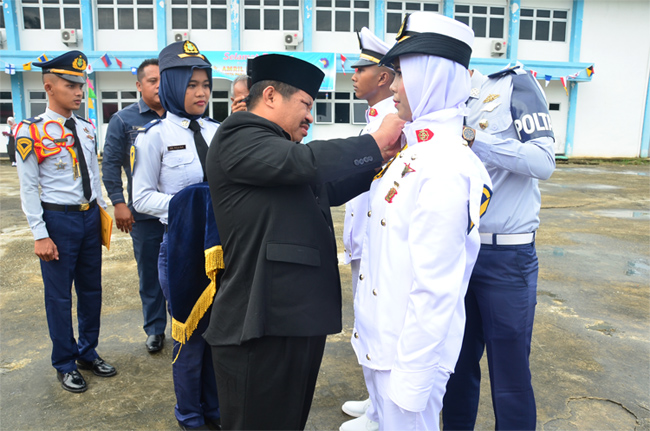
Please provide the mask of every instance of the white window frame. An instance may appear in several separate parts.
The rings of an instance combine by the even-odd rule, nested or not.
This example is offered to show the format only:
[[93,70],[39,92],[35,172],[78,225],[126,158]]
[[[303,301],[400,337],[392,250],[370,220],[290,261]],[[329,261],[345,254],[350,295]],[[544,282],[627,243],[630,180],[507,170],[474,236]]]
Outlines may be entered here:
[[[13,116],[13,103],[11,90],[10,90],[5,91],[4,89],[0,92],[0,97],[1,95],[3,93],[7,93],[9,94],[9,98],[0,98],[0,104],[10,104],[11,106],[11,112],[8,116]],[[5,124],[8,117],[0,117],[0,124]]]
[[[520,12],[520,21],[531,21],[533,22],[531,39],[523,39],[519,36],[520,40],[562,43],[567,43],[567,33],[569,29],[569,22],[570,10],[564,9],[556,9],[537,7],[523,7]],[[565,23],[564,41],[553,41],[553,29],[555,22],[561,22]],[[543,22],[549,22],[548,39],[537,39],[536,34],[538,22]],[[550,17],[538,17],[538,10],[549,11],[550,13]],[[533,16],[522,16],[521,13],[524,10],[533,10]],[[566,12],[566,18],[555,18],[555,12]]]
[[[476,36],[477,38],[498,39],[502,39],[506,38],[507,32],[507,26],[509,21],[508,8],[507,4],[501,5],[456,3],[454,6],[454,19],[461,17],[467,17],[469,21],[469,27],[474,29],[473,24],[474,18],[484,18],[486,21],[485,36]],[[499,18],[503,20],[503,33],[499,36],[491,36],[490,34],[491,18]],[[470,8],[470,12],[457,12],[456,9],[459,6],[466,6]],[[484,7],[487,9],[487,13],[478,13],[473,10],[477,7]],[[499,8],[503,9],[503,14],[492,14],[492,8]]]
[[[96,10],[97,19],[96,23],[97,30],[154,30],[156,27],[156,13],[155,8],[156,4],[156,0],[152,0],[152,4],[138,4],[138,0],[133,0],[133,4],[122,4],[118,3],[118,0],[103,0],[113,2],[110,4],[96,4],[97,12]],[[133,15],[133,19],[134,29],[123,29],[119,28],[119,10],[129,10]],[[113,14],[113,28],[99,28],[99,11],[108,9],[112,10]],[[152,28],[139,28],[138,23],[138,14],[140,9],[146,10],[150,9],[152,13]]]
[[[260,3],[257,5],[251,4],[247,4],[247,0],[241,0],[243,10],[244,18],[242,22],[242,29],[256,31],[300,31],[302,27],[302,10],[300,1],[298,1],[298,5],[285,5],[285,0],[271,0],[274,1],[278,1],[279,5],[267,5],[265,4],[267,0],[256,0]],[[265,19],[264,12],[277,10],[279,15],[279,29],[265,29]],[[293,29],[285,28],[285,22],[284,11],[298,11],[298,29]],[[260,14],[259,19],[259,28],[246,28],[246,15],[249,10],[259,10]]]
[[[315,14],[314,30],[318,32],[331,32],[338,33],[360,31],[362,28],[355,28],[355,18],[354,16],[355,12],[367,12],[368,16],[368,27],[370,27],[372,20],[372,14],[375,10],[371,7],[373,3],[369,0],[342,0],[344,1],[349,1],[350,5],[347,7],[337,5],[336,3],[341,0],[323,0],[326,1],[331,1],[331,6],[319,6],[318,4],[319,0],[314,0],[314,8]],[[331,15],[331,30],[317,30],[317,22],[318,12],[330,11]],[[350,27],[345,30],[336,30],[336,16],[337,12],[345,12],[349,13],[349,17]],[[356,5],[356,3],[361,1],[369,3],[367,8],[363,8]]]
[[[104,90],[100,91],[101,103],[102,107],[106,103],[117,103],[118,107],[116,113],[128,106],[139,101],[140,96],[140,92],[133,90],[121,90]],[[101,108],[101,124],[108,124],[111,118],[104,118],[104,112]],[[107,97],[104,95],[107,93],[111,93],[113,92],[117,93],[117,98]],[[125,93],[132,93],[134,92],[137,94],[135,99],[128,97]]]
[[[316,124],[366,124],[366,120],[364,115],[363,121],[355,121],[354,111],[354,107],[360,105],[364,105],[364,112],[368,107],[368,103],[364,100],[355,98],[354,92],[337,91],[335,92],[319,93],[315,101],[313,110],[314,122]],[[348,106],[350,122],[346,123],[342,123],[336,122],[336,104],[347,104]],[[317,106],[321,106],[323,105],[328,106],[331,120],[327,121],[323,121],[317,118]],[[350,96],[349,99],[336,99],[337,94],[341,95],[346,94]]]
[[[185,4],[175,4],[172,0],[171,5],[171,12],[172,16],[176,11],[181,10],[186,11],[188,26],[185,28],[177,28],[173,26],[173,19],[170,17],[170,24],[173,30],[196,30],[200,31],[219,30],[226,30],[229,28],[230,12],[228,0],[221,0],[218,5],[211,2],[214,0],[201,0],[200,4],[197,0],[185,0]],[[206,13],[207,28],[197,29],[193,27],[192,20],[192,10],[202,10]],[[212,15],[211,10],[217,9],[225,11],[226,15],[226,23],[225,28],[212,28]]]
[[[75,0],[78,2],[68,4],[63,2],[65,0],[58,0],[58,3],[46,3],[42,0],[34,0],[28,3],[21,1],[20,8],[22,17],[21,24],[23,30],[31,31],[48,30],[56,30],[54,29],[46,29],[45,26],[44,8],[53,9],[59,9],[60,26],[59,29],[68,28],[74,28],[71,26],[67,26],[66,24],[64,12],[65,9],[70,9],[77,12],[79,15],[79,27],[81,27],[81,0]],[[39,8],[40,28],[25,28],[25,18],[24,9],[27,8]],[[79,30],[81,28],[75,28],[75,30]]]
[[[395,0],[387,0],[385,6],[386,12],[385,17],[386,33],[391,34],[397,34],[397,31],[393,32],[388,29],[388,15],[400,13],[400,25],[406,14],[424,10],[428,11],[432,11],[436,13],[441,13],[441,1]],[[400,9],[390,9],[391,3],[397,3],[401,4]],[[431,6],[437,6],[437,10],[433,11],[432,8],[425,8],[424,5]],[[408,8],[407,5],[418,5],[419,9]]]
[[[207,115],[211,118],[217,121],[223,121],[225,119],[219,119],[215,118],[213,107],[213,103],[222,103],[226,102],[227,108],[226,118],[230,114],[232,107],[232,103],[229,96],[229,91],[226,89],[213,89],[208,105],[209,107],[207,111]],[[220,92],[225,93],[225,97],[219,97],[215,96],[215,92]]]

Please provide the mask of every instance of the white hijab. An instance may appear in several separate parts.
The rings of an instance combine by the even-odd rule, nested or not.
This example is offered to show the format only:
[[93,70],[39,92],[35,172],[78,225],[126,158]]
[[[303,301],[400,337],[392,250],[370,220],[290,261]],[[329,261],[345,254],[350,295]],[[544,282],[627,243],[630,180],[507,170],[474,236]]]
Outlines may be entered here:
[[461,127],[467,109],[465,103],[469,97],[471,88],[471,79],[467,69],[454,61],[445,58],[429,55],[413,54],[399,57],[406,94],[412,111],[412,122],[406,124],[404,129],[420,128],[414,124],[424,121],[440,123],[454,127]]

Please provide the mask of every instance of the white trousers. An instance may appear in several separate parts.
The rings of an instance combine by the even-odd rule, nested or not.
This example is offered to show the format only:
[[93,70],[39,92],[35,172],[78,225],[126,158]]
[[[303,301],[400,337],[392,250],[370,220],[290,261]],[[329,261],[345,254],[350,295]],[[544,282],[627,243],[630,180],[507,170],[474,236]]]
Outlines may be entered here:
[[369,419],[379,423],[379,431],[440,431],[440,415],[443,399],[450,374],[443,370],[437,370],[440,376],[434,380],[438,383],[433,388],[424,411],[418,412],[412,412],[404,410],[395,404],[388,396],[388,389],[390,381],[390,371],[381,371],[363,367],[366,384],[373,407],[372,412],[366,412]]

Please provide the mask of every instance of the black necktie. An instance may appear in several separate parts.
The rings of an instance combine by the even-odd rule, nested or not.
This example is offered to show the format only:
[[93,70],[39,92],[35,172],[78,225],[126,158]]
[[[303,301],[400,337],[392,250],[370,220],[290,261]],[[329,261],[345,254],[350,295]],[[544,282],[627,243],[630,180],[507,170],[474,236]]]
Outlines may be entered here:
[[92,192],[88,170],[88,168],[83,151],[76,129],[76,124],[73,118],[69,118],[69,119],[65,121],[65,127],[72,131],[74,139],[74,146],[78,161],[81,176],[84,196],[89,202],[92,195]]
[[208,150],[208,146],[201,133],[201,128],[196,120],[191,120],[189,127],[194,133],[194,140],[198,155],[200,160],[204,175],[204,181],[208,180],[207,179],[206,172],[206,158]]

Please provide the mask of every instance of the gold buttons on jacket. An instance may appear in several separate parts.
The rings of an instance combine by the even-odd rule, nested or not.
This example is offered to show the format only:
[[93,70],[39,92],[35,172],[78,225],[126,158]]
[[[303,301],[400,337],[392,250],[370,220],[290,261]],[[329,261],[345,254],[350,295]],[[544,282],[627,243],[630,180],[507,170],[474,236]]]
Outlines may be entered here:
[[381,225],[384,226],[386,226],[386,219],[382,219],[381,221]]
[[374,288],[372,292],[374,296],[377,296],[377,290],[375,289]]
[[354,213],[352,212],[350,213],[351,217],[354,217]]
[[367,216],[370,217],[371,217],[372,211],[368,211]]
[[354,338],[358,339],[359,337],[358,333],[356,332],[354,332]]
[[371,359],[370,355],[368,353],[366,356],[366,359],[370,361]]
[[364,279],[364,275],[362,274],[360,274],[359,277],[360,280],[363,280]]

